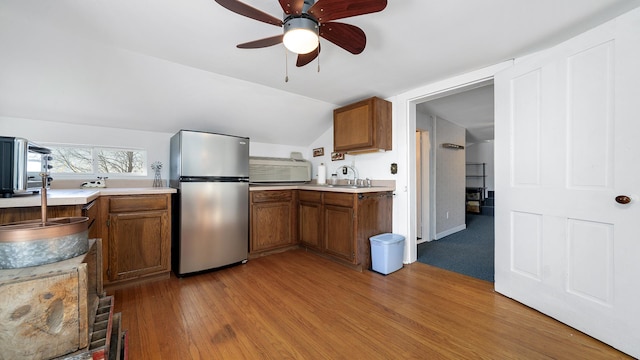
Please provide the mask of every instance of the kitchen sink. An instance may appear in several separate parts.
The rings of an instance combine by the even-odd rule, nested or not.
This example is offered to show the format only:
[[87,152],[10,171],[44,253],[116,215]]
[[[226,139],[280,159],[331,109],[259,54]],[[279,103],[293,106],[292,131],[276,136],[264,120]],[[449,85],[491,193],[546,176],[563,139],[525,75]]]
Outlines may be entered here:
[[333,188],[349,188],[353,189],[364,188],[370,188],[375,186],[360,185],[348,184],[324,184],[322,185],[317,185],[319,186]]

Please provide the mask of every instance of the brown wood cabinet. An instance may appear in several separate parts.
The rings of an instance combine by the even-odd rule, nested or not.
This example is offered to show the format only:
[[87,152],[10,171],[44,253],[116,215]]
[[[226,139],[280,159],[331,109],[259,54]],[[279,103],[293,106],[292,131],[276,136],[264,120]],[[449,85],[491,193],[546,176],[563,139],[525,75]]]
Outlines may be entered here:
[[368,152],[392,149],[392,107],[390,102],[376,97],[372,97],[334,110],[334,151],[338,152],[349,153]]
[[371,250],[369,238],[372,236],[392,232],[393,192],[377,192],[375,193],[367,193],[357,194],[357,200],[354,229],[357,248],[357,258],[363,269],[371,269]]
[[324,222],[324,251],[333,256],[350,262],[356,264],[358,259],[356,258],[355,229],[354,225],[355,219],[355,210],[357,205],[355,202],[357,198],[355,194],[336,193],[326,192],[324,196],[323,218]]
[[251,191],[250,218],[250,254],[253,255],[273,250],[286,248],[297,244],[297,236],[296,225],[297,221],[296,202],[296,190],[266,190],[264,191]]
[[[322,253],[332,258],[360,269],[370,269],[371,263],[369,237],[383,233],[392,232],[392,192],[357,193],[348,193],[309,191],[300,191],[299,197],[300,201],[300,241],[302,245],[314,250],[318,250]],[[316,235],[320,242],[319,246],[313,246]]]
[[102,196],[99,200],[99,211],[100,225],[98,229],[98,234],[103,240],[103,253],[105,257],[104,268],[105,285],[123,284],[152,278],[169,276],[170,268],[171,225],[170,221],[171,203],[170,194],[155,194],[153,195],[132,195]]
[[299,198],[298,210],[299,224],[299,240],[302,245],[317,250],[322,250],[323,227],[321,226],[322,222],[322,193],[317,191],[310,191],[300,190],[298,194]]

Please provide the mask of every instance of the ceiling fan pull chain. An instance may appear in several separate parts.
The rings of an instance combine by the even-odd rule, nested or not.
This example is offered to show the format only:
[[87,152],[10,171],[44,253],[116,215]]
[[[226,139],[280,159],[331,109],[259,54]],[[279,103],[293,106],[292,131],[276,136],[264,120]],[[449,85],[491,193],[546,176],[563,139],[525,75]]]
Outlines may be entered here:
[[289,80],[288,75],[288,58],[287,49],[283,47],[285,55],[285,82],[286,84]]

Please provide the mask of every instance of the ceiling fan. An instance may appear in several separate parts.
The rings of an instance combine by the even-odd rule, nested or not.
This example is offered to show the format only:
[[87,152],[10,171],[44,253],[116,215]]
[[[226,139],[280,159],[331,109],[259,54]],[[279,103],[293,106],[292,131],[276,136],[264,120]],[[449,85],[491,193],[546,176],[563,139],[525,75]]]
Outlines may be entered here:
[[284,12],[283,21],[237,0],[214,0],[220,5],[233,12],[253,19],[284,28],[283,34],[269,37],[236,45],[242,49],[250,49],[267,47],[282,43],[291,51],[298,54],[296,66],[301,67],[313,61],[319,54],[320,50],[319,37],[323,38],[353,54],[360,54],[366,46],[366,35],[359,27],[344,23],[332,21],[339,19],[381,11],[387,6],[387,0],[287,0],[278,0]]

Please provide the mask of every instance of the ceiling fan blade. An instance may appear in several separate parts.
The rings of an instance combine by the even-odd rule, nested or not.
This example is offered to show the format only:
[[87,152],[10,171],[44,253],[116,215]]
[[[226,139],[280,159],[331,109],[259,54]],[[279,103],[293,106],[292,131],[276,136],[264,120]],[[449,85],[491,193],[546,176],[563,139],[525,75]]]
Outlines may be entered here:
[[305,54],[299,54],[297,60],[296,65],[297,67],[301,67],[306,65],[318,57],[320,50],[320,44],[317,48],[309,53]]
[[320,27],[320,36],[329,41],[353,54],[360,54],[364,49],[366,45],[366,35],[360,28],[353,25],[336,22],[329,22],[327,23],[322,23]]
[[294,14],[301,14],[303,9],[304,1],[305,0],[278,0],[281,5],[283,10],[287,15]]
[[249,42],[238,44],[237,47],[243,49],[251,49],[268,47],[282,43],[283,34],[275,36],[261,39]]
[[238,14],[263,22],[277,26],[281,27],[283,21],[248,5],[236,0],[214,0],[219,4],[229,10]]
[[323,22],[344,18],[381,11],[387,6],[387,0],[353,0],[349,1],[339,0],[318,0],[308,11],[308,13],[314,16],[318,21]]

